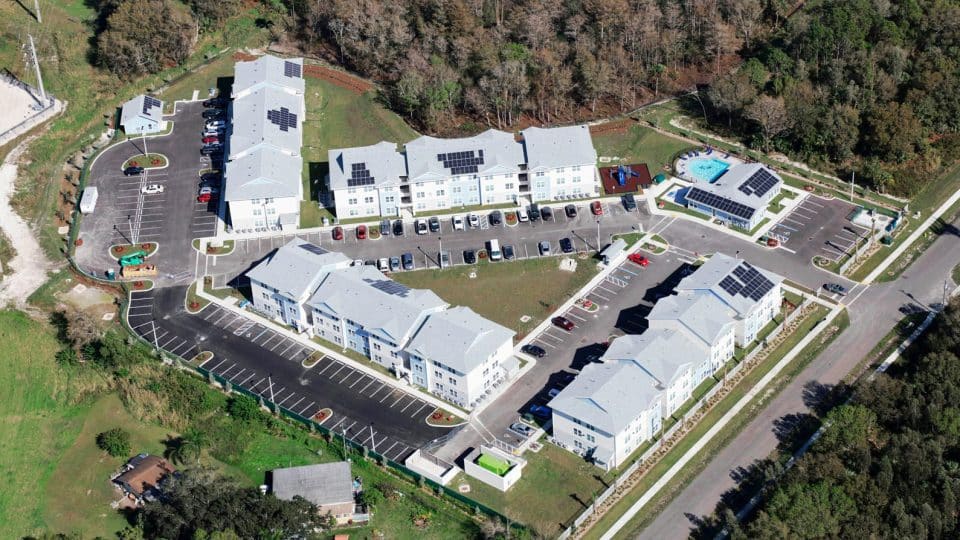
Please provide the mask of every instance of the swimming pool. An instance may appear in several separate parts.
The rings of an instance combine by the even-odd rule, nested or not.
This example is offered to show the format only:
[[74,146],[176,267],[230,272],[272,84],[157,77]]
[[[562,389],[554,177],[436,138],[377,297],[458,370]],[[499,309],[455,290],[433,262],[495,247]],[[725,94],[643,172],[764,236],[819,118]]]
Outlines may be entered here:
[[713,182],[729,169],[730,163],[718,158],[710,157],[695,157],[687,160],[686,167],[687,174],[695,180],[702,182]]

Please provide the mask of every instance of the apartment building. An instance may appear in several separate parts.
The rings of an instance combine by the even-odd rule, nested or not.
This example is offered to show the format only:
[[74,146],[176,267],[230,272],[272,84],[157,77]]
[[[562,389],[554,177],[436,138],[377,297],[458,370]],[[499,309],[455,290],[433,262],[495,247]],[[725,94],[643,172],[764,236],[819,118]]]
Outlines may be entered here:
[[596,197],[600,194],[599,188],[600,184],[596,166],[597,154],[592,142],[588,125],[578,125],[566,127],[546,128],[531,127],[521,132],[525,154],[526,169],[532,202],[551,201],[571,197],[575,198]]
[[335,193],[336,214],[342,218],[349,218],[365,216],[398,216],[401,202],[401,182],[406,175],[405,158],[397,149],[397,144],[385,141],[369,146],[330,150],[328,154],[330,170],[329,175],[329,189]]

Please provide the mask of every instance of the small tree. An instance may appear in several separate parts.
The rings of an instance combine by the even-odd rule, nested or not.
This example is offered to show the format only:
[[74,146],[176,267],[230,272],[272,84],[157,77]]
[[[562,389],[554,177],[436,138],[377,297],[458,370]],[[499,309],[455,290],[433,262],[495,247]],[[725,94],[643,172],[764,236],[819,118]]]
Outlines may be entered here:
[[123,457],[129,455],[131,451],[130,434],[126,431],[120,428],[115,428],[99,433],[96,437],[96,443],[98,447],[114,457]]
[[249,422],[258,420],[261,416],[259,403],[253,398],[246,395],[234,395],[228,400],[227,411],[235,420],[243,422]]
[[377,506],[384,501],[383,493],[375,487],[364,489],[361,495],[361,501],[364,505],[372,508]]

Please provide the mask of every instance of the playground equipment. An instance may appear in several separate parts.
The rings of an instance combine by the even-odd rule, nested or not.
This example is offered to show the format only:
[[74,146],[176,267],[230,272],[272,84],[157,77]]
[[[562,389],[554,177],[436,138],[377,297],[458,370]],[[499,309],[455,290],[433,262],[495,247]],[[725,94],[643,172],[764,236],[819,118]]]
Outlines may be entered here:
[[616,171],[611,171],[611,174],[614,175],[617,181],[620,186],[626,186],[627,178],[632,177],[640,177],[639,173],[635,171],[631,168],[623,165],[619,165]]
[[146,252],[142,250],[139,250],[126,255],[119,258],[119,263],[122,267],[138,265],[142,264],[146,256]]

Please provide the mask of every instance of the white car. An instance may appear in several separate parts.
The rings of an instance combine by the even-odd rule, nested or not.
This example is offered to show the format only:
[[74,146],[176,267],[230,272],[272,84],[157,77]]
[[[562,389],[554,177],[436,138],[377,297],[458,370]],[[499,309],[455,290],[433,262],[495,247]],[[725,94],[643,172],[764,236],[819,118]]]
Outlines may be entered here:
[[456,215],[452,217],[452,222],[454,230],[464,230],[464,221],[462,216]]
[[426,221],[419,219],[415,221],[415,230],[418,235],[423,235],[428,233],[428,227]]
[[524,207],[520,207],[517,211],[517,217],[519,222],[525,222],[529,221],[529,215],[526,208]]
[[382,272],[387,272],[390,270],[388,258],[385,257],[378,259],[377,266],[378,270]]
[[164,192],[164,186],[157,184],[150,184],[142,187],[141,192],[144,194],[158,194]]
[[468,223],[471,228],[478,228],[480,225],[480,221],[478,215],[474,214],[469,214],[468,217]]

